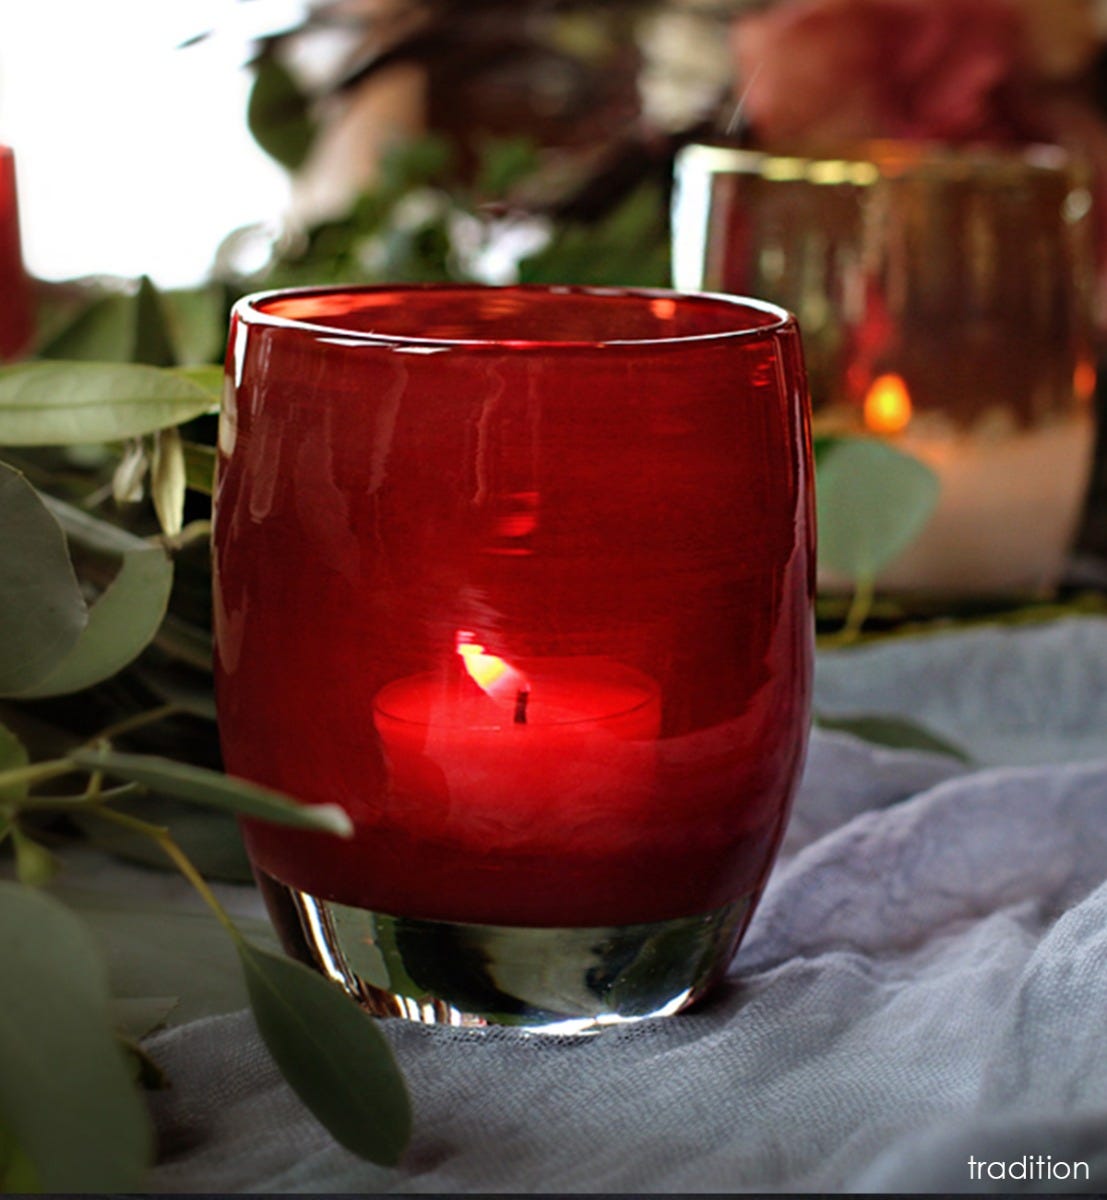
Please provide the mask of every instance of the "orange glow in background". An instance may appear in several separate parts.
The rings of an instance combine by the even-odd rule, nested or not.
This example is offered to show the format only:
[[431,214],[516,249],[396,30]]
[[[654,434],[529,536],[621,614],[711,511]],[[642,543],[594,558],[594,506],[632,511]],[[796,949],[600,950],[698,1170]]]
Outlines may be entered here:
[[906,385],[898,374],[886,374],[878,377],[871,386],[864,400],[864,421],[866,428],[872,432],[885,435],[899,433],[905,429],[912,417],[912,404]]

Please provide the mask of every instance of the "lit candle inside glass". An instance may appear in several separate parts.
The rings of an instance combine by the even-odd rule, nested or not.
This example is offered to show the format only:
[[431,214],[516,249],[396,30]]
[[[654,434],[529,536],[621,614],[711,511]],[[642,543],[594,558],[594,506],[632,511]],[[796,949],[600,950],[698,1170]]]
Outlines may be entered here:
[[456,648],[461,670],[413,675],[386,685],[374,700],[374,723],[382,740],[389,771],[390,807],[401,813],[408,829],[424,826],[436,834],[468,834],[495,842],[562,840],[564,830],[575,836],[588,824],[616,812],[629,812],[647,802],[656,782],[656,739],[660,726],[660,692],[656,683],[640,672],[606,657],[536,658],[513,663],[490,653],[472,635],[460,634]]

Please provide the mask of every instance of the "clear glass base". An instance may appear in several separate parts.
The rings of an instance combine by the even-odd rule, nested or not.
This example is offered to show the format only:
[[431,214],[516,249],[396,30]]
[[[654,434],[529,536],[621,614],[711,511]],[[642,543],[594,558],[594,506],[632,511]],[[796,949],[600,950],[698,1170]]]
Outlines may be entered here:
[[695,1003],[726,970],[749,916],[753,897],[745,897],[704,915],[643,924],[587,928],[536,928],[458,923],[391,916],[316,898],[256,871],[272,919],[288,952],[339,983],[373,1015],[462,1028],[509,1026],[534,1033],[563,1034],[592,1033],[614,1025],[674,1014]]

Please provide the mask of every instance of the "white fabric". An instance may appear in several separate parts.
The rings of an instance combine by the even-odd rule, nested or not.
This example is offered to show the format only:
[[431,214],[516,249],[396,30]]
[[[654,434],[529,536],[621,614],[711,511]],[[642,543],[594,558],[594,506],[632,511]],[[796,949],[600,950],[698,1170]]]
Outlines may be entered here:
[[1019,1191],[1046,1192],[1065,1184],[970,1181],[968,1159],[1015,1160],[1031,1154],[1090,1164],[1090,1192],[1107,1186],[1107,621],[1090,619],[1041,627],[910,639],[827,657],[819,665],[819,703],[829,711],[901,711],[938,726],[986,762],[1048,763],[971,769],[933,755],[876,750],[845,735],[816,734],[787,846],[726,986],[713,1003],[694,1013],[575,1041],[460,1033],[385,1023],[415,1100],[415,1135],[403,1163],[393,1171],[362,1163],[335,1145],[282,1083],[245,1012],[196,1021],[152,1038],[147,1045],[174,1085],[154,1098],[163,1155],[149,1182],[152,1191],[399,1192]]

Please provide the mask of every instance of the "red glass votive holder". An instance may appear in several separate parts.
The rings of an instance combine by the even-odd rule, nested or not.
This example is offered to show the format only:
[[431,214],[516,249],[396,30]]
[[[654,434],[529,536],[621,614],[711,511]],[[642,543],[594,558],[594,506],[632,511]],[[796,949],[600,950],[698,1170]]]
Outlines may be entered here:
[[580,1031],[683,1009],[724,973],[771,867],[801,767],[808,728],[812,642],[813,530],[808,405],[797,327],[783,309],[731,297],[567,287],[498,289],[456,286],[311,289],[246,297],[233,313],[215,503],[215,618],[220,725],[227,770],[311,802],[339,802],[356,825],[350,841],[248,821],[246,845],[285,946],[338,980],[373,1011],[434,1023]]
[[9,148],[0,146],[0,361],[16,358],[28,350],[34,334],[34,305],[30,283],[23,264],[19,219],[14,156]]

